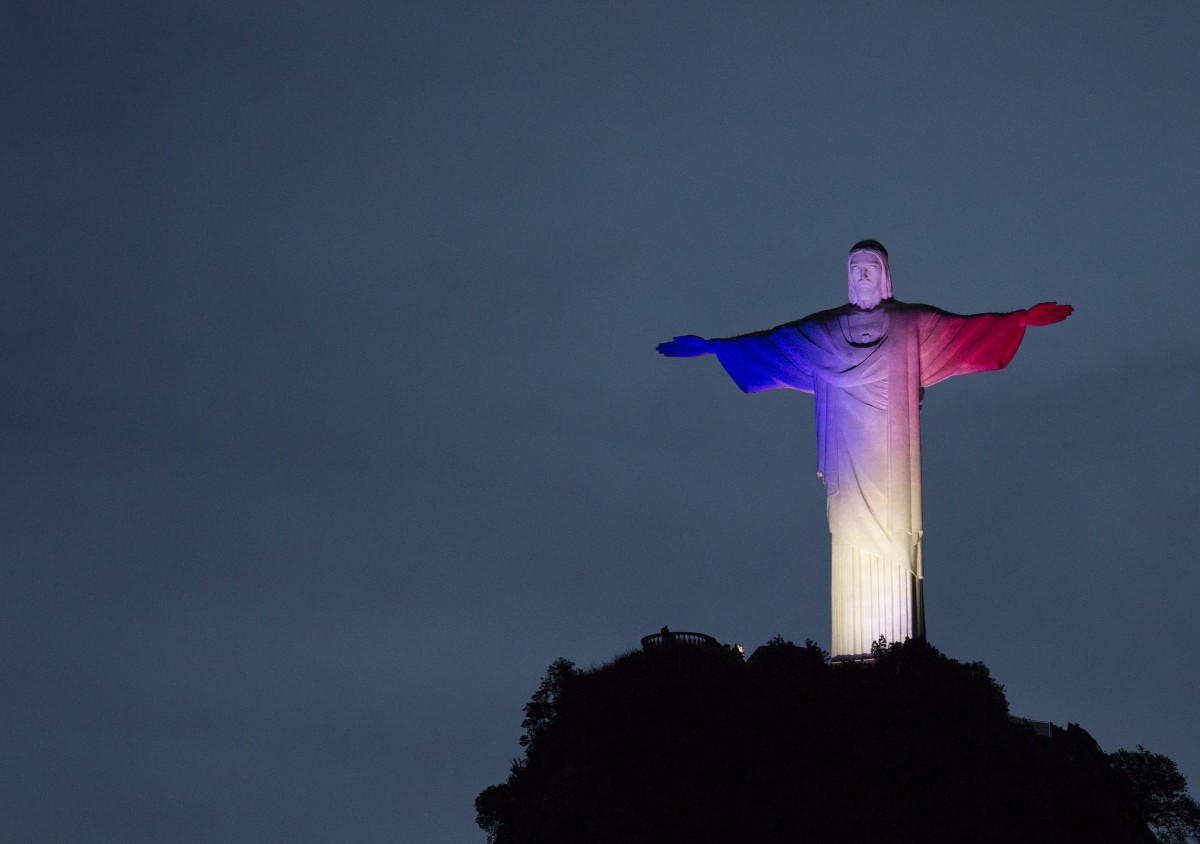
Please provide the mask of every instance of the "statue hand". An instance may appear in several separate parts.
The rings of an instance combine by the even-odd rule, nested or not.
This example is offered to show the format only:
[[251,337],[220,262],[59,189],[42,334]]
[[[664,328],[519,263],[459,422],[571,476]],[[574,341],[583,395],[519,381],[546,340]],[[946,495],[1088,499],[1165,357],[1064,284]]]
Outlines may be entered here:
[[664,356],[673,357],[694,357],[712,353],[710,342],[701,337],[694,335],[676,336],[673,340],[661,343],[657,347],[657,351]]
[[1025,311],[1022,317],[1022,324],[1028,326],[1044,326],[1064,321],[1073,311],[1073,307],[1069,305],[1060,305],[1054,302],[1047,302],[1037,304]]

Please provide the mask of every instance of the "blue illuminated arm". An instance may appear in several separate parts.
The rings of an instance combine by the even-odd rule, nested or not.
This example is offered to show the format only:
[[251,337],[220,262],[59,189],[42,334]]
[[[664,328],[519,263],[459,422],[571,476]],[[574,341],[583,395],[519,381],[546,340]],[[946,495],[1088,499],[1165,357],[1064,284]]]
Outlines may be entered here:
[[715,349],[709,347],[712,342],[695,335],[683,335],[659,344],[655,349],[661,354],[668,357],[694,357],[712,353],[715,353]]
[[813,372],[801,355],[796,354],[796,345],[784,332],[796,332],[789,326],[782,326],[774,330],[730,338],[705,339],[694,335],[679,336],[658,346],[659,353],[669,357],[692,357],[714,354],[740,389],[748,394],[773,389],[787,388],[811,393],[814,389]]

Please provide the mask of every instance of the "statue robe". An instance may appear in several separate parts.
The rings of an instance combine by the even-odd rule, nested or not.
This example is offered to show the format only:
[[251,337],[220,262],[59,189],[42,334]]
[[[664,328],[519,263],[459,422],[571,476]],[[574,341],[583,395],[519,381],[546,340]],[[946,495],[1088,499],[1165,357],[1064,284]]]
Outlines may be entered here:
[[784,387],[814,394],[818,445],[817,473],[826,487],[827,513],[833,544],[832,579],[832,652],[836,658],[856,658],[869,654],[871,643],[883,635],[889,642],[924,637],[920,439],[920,406],[925,388],[951,376],[1004,368],[1011,361],[1024,335],[1022,312],[962,316],[931,307],[888,299],[868,312],[850,304],[765,331],[717,341],[717,357],[737,385],[747,394]]

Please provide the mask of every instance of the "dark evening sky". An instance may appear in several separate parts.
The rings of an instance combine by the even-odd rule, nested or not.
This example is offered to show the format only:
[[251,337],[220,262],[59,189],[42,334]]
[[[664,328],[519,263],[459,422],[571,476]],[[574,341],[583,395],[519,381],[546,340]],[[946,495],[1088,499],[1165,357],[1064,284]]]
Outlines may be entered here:
[[962,312],[1007,311],[1054,299],[1077,307],[1066,324],[1032,331],[1008,371],[950,380],[930,390],[924,412],[926,600],[930,641],[953,657],[987,662],[1019,715],[1085,726],[1107,751],[1138,744],[1167,755],[1200,787],[1200,740],[1195,721],[1200,476],[1196,242],[1200,219],[1200,7],[1195,4],[1038,3],[723,3],[47,2],[9,2],[0,16],[3,159],[0,609],[3,732],[0,825],[14,841],[482,842],[471,803],[516,757],[522,706],[556,656],[587,666],[612,658],[664,624],[755,647],[774,635],[829,644],[828,535],[815,465],[812,398],[791,392],[744,397],[712,360],[666,361],[653,346],[678,333],[724,336],[764,328],[845,302],[845,250],[865,236],[887,244],[897,298]]

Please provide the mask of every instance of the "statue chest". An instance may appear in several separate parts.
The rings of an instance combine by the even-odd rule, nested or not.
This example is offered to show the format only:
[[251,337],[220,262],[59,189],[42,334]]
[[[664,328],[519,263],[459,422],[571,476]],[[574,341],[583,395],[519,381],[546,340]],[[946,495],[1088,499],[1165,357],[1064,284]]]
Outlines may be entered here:
[[888,324],[887,314],[880,309],[874,309],[870,311],[852,312],[847,315],[843,324],[843,330],[847,341],[856,346],[871,345],[877,343],[886,336]]

